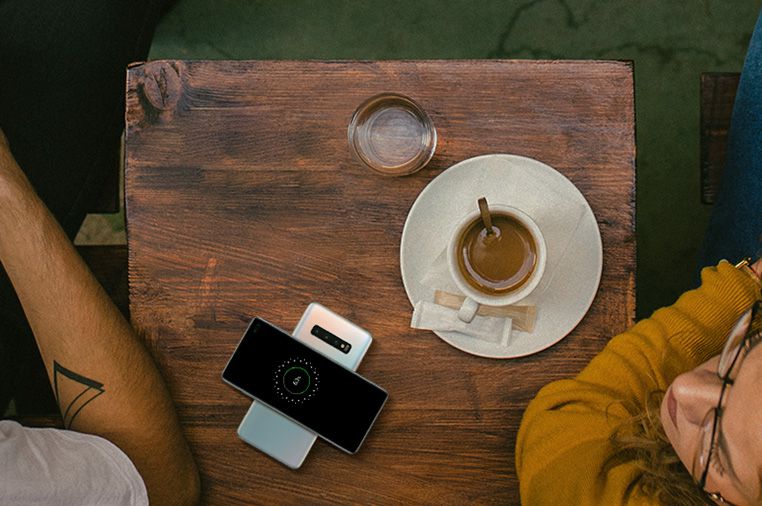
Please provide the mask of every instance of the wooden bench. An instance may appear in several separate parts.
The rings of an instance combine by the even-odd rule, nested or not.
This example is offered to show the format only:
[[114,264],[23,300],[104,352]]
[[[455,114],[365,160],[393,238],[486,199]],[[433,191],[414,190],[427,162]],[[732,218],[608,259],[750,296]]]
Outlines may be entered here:
[[740,75],[736,73],[702,73],[700,84],[700,142],[701,198],[703,204],[713,204],[721,179],[725,161],[727,137],[730,124],[733,106]]

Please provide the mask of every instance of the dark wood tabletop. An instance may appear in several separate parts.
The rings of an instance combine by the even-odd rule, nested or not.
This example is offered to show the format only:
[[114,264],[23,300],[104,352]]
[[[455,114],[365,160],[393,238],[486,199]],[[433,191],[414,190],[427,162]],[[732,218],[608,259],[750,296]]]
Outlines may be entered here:
[[[131,317],[166,377],[203,477],[203,497],[206,504],[353,503],[357,504],[470,503],[518,504],[519,499],[514,460],[515,438],[525,406],[546,382],[576,374],[612,336],[630,325],[634,316],[635,229],[635,153],[632,63],[615,61],[492,61],[155,61],[130,67],[127,80],[126,189]],[[400,238],[409,208],[426,184],[457,161],[487,153],[510,153],[535,158],[565,174],[587,198],[598,220],[604,247],[604,266],[599,290],[589,313],[566,339],[539,354],[512,360],[477,358],[451,347],[430,332],[410,329],[411,307],[402,284],[399,265]],[[369,330],[375,339],[358,372],[388,390],[390,398],[362,448],[352,457],[319,440],[301,469],[291,471],[238,439],[236,429],[252,401],[223,383],[219,377],[251,317],[260,316],[285,329],[292,329],[308,304],[315,300]],[[398,92],[416,99],[431,116],[440,140],[430,165],[413,175],[397,179],[376,175],[353,160],[347,144],[347,124],[356,106],[379,92]]]

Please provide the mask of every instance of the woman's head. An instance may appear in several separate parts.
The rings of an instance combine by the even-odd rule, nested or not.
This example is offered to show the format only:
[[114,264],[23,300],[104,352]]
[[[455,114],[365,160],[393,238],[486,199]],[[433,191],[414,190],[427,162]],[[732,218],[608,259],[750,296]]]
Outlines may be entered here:
[[735,328],[722,355],[716,356],[696,368],[677,377],[670,386],[661,404],[660,416],[665,433],[680,459],[696,481],[705,480],[704,489],[711,493],[717,493],[725,500],[735,504],[762,504],[762,346],[756,346],[762,321],[762,308],[758,304],[753,322],[751,313],[747,313]]

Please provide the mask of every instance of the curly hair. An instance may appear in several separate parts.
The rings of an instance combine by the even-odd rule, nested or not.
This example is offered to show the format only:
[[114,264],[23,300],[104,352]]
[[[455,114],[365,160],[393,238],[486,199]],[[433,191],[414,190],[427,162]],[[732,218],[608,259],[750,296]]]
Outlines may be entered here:
[[611,433],[610,442],[614,451],[603,465],[602,474],[625,462],[635,462],[641,471],[638,482],[632,485],[639,487],[644,494],[658,499],[661,504],[670,505],[703,506],[711,503],[706,495],[697,485],[675,452],[664,431],[660,417],[660,405],[665,393],[659,390],[649,395],[644,409],[621,424]]

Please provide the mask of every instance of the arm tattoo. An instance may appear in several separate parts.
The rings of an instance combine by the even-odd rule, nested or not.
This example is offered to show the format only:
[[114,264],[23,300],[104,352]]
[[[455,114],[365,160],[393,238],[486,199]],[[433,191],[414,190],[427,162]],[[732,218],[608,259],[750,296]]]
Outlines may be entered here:
[[[76,373],[62,366],[58,362],[54,361],[53,365],[54,377],[54,391],[56,400],[62,412],[63,420],[65,428],[70,428],[75,418],[86,405],[105,392],[102,383],[91,379]],[[66,408],[61,403],[58,386],[59,384],[59,377],[61,382],[68,380],[73,381],[83,388],[79,394],[71,400]]]

